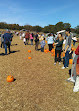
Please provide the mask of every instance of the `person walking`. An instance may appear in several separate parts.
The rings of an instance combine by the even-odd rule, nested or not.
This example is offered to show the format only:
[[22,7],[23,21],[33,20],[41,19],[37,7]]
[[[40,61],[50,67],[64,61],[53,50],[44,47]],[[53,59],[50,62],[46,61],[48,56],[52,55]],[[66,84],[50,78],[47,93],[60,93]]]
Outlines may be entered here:
[[7,30],[7,32],[3,35],[4,41],[5,53],[6,56],[7,54],[7,45],[8,47],[9,51],[9,55],[11,53],[10,48],[10,41],[12,36],[11,35],[9,32],[9,30]]
[[28,30],[25,35],[26,43],[27,46],[28,44],[30,35]]
[[38,33],[36,33],[35,38],[35,50],[38,51],[39,40]]

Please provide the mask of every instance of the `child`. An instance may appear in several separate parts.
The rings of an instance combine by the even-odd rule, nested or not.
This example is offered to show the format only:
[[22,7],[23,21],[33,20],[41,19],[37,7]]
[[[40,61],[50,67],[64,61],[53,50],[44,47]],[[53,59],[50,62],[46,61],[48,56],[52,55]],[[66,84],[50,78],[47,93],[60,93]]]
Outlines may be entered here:
[[[63,38],[61,33],[59,33],[58,37],[55,44],[56,45],[55,52],[55,61],[54,65],[56,65],[57,61],[57,59],[58,59],[59,64],[61,64],[61,55],[63,43]],[[58,54],[58,58],[57,57],[57,53]]]
[[23,41],[26,46],[26,40],[24,36]]
[[41,48],[41,52],[44,52],[45,40],[45,38],[42,38],[44,39],[40,42]]

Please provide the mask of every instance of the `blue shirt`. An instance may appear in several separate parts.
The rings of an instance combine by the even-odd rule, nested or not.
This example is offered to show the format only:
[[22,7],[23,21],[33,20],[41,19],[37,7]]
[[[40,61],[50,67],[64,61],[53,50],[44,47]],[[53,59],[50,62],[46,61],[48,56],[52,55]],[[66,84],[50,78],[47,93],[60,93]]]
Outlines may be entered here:
[[45,41],[44,40],[40,42],[41,46],[42,49],[45,45]]
[[6,41],[9,41],[10,43],[11,35],[10,33],[5,33],[3,36],[4,40],[4,44]]

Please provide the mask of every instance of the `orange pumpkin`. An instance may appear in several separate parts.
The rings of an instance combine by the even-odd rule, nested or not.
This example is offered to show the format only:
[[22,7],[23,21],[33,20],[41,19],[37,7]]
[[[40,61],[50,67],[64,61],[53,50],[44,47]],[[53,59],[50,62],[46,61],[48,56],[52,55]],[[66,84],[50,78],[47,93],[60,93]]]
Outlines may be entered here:
[[51,56],[54,56],[54,54],[51,54]]
[[65,57],[65,53],[63,51],[63,57]]
[[45,41],[46,43],[48,42],[46,41]]
[[28,50],[29,53],[31,53],[31,50]]
[[14,81],[14,77],[10,75],[7,77],[7,82],[13,82]]
[[55,49],[52,49],[51,52],[54,53],[55,51]]
[[73,44],[71,44],[71,47],[73,47]]
[[69,64],[73,64],[73,59],[69,59]]
[[55,52],[53,53],[52,54],[51,56],[55,56]]
[[30,57],[28,57],[28,59],[33,59]]
[[48,51],[44,50],[45,53]]
[[46,51],[49,52],[48,48]]
[[76,51],[76,48],[72,48],[72,51]]

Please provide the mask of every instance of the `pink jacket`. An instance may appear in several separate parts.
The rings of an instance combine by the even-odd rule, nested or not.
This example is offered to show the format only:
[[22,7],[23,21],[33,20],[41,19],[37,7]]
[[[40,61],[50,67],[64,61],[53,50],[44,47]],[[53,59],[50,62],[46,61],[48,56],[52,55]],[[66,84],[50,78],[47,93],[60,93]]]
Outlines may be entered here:
[[30,39],[33,39],[32,34],[30,34]]

